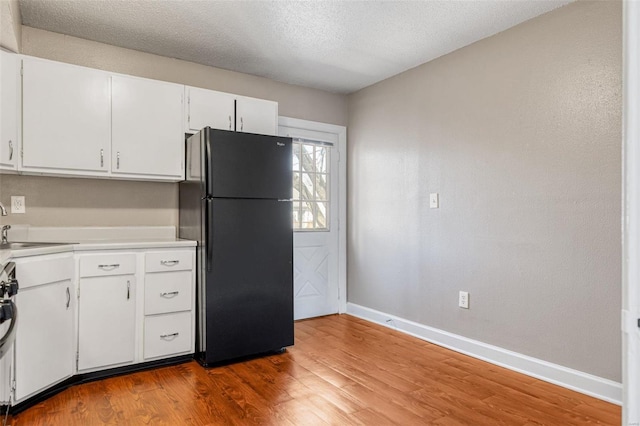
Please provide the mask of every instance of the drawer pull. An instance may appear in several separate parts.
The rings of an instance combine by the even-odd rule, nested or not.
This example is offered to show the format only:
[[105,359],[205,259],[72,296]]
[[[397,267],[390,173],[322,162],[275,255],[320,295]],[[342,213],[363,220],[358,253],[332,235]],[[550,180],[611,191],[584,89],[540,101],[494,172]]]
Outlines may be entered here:
[[170,334],[166,334],[160,335],[160,338],[164,340],[172,340],[178,337],[179,333],[177,332]]
[[174,291],[170,292],[164,292],[160,293],[160,296],[163,297],[168,298],[172,298],[178,295],[179,293],[179,291]]
[[161,260],[160,263],[165,266],[174,266],[178,264],[179,264],[179,260]]
[[101,264],[97,266],[99,267],[98,268],[105,270],[109,270],[107,271],[113,270],[119,267],[121,265],[119,264]]

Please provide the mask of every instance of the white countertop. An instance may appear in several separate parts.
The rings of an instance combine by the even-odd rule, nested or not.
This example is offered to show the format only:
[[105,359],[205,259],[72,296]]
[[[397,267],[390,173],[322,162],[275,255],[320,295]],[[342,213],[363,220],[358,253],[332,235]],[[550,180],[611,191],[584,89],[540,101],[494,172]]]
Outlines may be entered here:
[[13,250],[0,250],[0,265],[11,258],[60,253],[72,251],[139,249],[194,247],[197,245],[196,241],[180,239],[175,237],[176,233],[175,227],[57,227],[42,227],[20,226],[16,225],[9,232],[9,241],[61,243],[60,245],[22,248]]

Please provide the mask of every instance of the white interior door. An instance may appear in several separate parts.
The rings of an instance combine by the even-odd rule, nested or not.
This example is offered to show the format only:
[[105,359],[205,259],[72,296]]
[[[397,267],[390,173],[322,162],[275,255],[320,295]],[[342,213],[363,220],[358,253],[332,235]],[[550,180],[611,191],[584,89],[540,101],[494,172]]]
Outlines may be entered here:
[[342,312],[346,293],[342,271],[346,259],[344,251],[341,247],[341,238],[344,204],[341,195],[345,192],[341,185],[345,185],[344,176],[341,180],[341,151],[344,147],[344,135],[335,126],[322,130],[313,130],[324,128],[318,123],[280,118],[279,135],[292,137],[293,141],[294,200],[293,205],[294,239],[294,316],[295,320]]
[[623,347],[623,425],[640,425],[640,2],[623,2],[623,39],[624,51],[623,88],[624,96],[623,109],[624,119],[623,142],[624,200],[623,223],[624,227],[622,325]]

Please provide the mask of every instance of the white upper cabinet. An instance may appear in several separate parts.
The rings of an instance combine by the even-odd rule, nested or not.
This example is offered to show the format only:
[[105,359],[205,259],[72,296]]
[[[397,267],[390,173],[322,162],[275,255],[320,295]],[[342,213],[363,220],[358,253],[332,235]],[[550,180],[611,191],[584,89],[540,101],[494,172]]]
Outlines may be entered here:
[[183,175],[184,149],[183,112],[183,96],[184,86],[176,84],[145,79],[121,76],[112,76],[112,134],[111,167],[113,175],[129,175],[133,178],[141,178],[167,180],[180,180]]
[[194,133],[207,126],[217,129],[271,135],[277,135],[278,109],[278,103],[271,101],[235,95],[227,93],[191,87],[186,87],[187,104],[185,110],[185,133]]
[[236,131],[241,132],[262,134],[275,136],[277,134],[278,120],[278,103],[271,101],[259,99],[238,96],[236,99]]
[[5,52],[0,50],[0,170],[17,171],[18,145],[18,135],[20,120],[19,114],[20,108],[20,94],[19,90],[20,84],[19,66],[20,62],[17,55]]
[[[252,98],[171,83],[111,73],[68,64],[1,52],[2,90],[0,141],[0,170],[29,174],[68,175],[138,180],[179,181],[184,178],[184,133],[194,133],[207,126],[217,129],[272,135],[277,135],[278,107],[277,102]],[[20,58],[22,58],[22,97],[20,90]]]
[[186,131],[194,133],[207,126],[217,129],[226,130],[234,130],[235,112],[235,96],[231,94],[198,88],[190,87],[186,87],[187,102],[186,113]]
[[60,174],[107,175],[109,168],[111,130],[110,97],[110,74],[101,71],[55,62],[31,58],[23,58],[23,122],[22,145],[23,153],[21,171]]

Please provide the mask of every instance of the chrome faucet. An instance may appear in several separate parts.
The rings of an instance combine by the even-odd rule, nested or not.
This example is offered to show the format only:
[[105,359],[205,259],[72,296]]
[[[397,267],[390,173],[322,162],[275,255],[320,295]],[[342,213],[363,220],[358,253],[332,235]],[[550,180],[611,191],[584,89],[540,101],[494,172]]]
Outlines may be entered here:
[[[1,229],[1,239],[0,244],[3,244],[8,243],[8,238],[7,231],[12,227],[9,225],[3,225]],[[3,216],[7,216],[7,212],[4,206],[0,202],[0,215]]]
[[11,226],[9,225],[3,225],[1,229],[1,239],[0,244],[7,244],[8,242],[8,236],[7,232],[11,229]]

